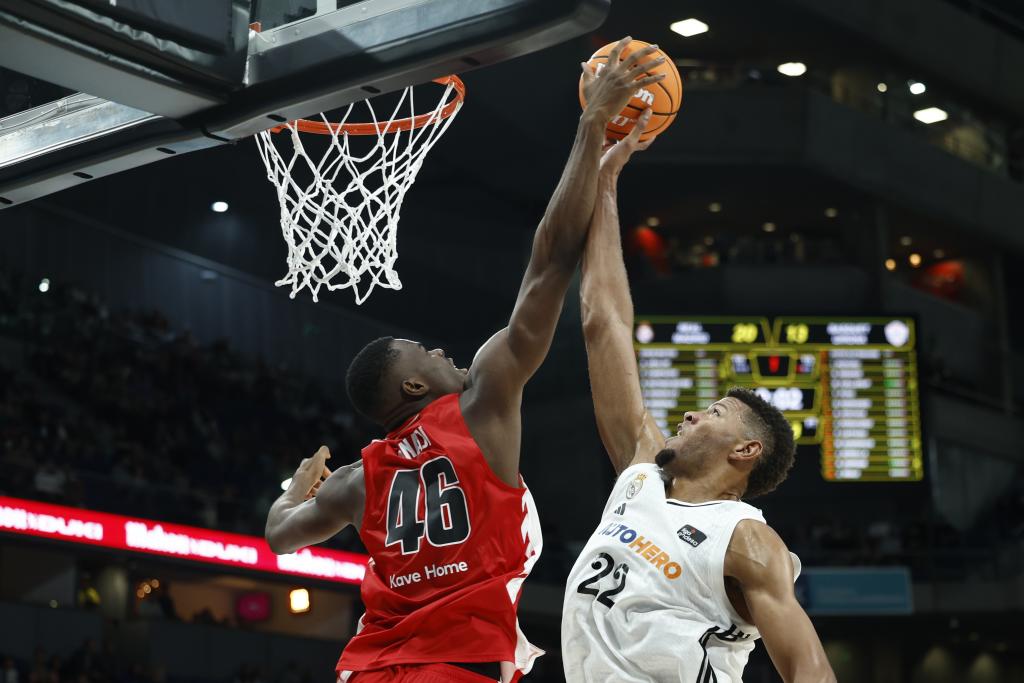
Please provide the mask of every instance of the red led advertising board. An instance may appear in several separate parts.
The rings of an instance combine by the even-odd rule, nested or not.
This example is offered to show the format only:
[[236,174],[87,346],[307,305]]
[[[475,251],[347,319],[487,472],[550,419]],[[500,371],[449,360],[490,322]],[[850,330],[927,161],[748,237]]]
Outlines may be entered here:
[[112,514],[0,496],[0,533],[34,536],[66,542],[180,559],[210,565],[215,565],[359,585],[365,574],[368,557],[360,554],[320,548],[307,548],[291,554],[275,555],[263,538]]

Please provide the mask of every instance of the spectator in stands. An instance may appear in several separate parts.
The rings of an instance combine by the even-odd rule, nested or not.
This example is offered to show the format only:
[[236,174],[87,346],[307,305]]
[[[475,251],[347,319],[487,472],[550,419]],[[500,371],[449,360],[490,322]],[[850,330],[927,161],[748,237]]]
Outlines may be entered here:
[[287,662],[287,664],[278,678],[278,683],[302,683],[298,667],[298,663],[293,659]]
[[40,648],[36,648],[33,658],[33,664],[28,679],[28,683],[49,683],[47,660],[45,652]]
[[36,491],[44,500],[55,501],[59,501],[62,497],[65,491],[65,486],[67,482],[67,475],[62,469],[58,468],[54,462],[48,459],[44,463],[42,467],[37,470],[34,479],[34,484]]
[[19,683],[19,672],[12,657],[3,657],[2,669],[0,669],[0,683]]
[[64,669],[71,677],[77,678],[83,675],[88,679],[96,678],[99,669],[99,663],[100,651],[96,640],[92,638],[88,638],[71,656],[68,660]]
[[91,573],[87,572],[83,572],[79,578],[79,583],[77,593],[77,603],[79,608],[91,611],[100,608],[102,601],[101,596],[94,583]]

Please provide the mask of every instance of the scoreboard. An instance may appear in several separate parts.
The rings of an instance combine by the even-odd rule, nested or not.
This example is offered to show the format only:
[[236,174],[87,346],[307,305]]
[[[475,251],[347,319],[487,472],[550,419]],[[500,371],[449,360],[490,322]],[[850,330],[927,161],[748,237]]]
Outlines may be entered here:
[[782,411],[791,423],[798,444],[820,447],[822,477],[828,481],[919,481],[923,478],[922,449],[914,320],[909,318],[739,317],[637,317],[634,333],[642,390],[647,408],[667,437],[673,433],[687,411],[704,410],[733,386],[750,388]]

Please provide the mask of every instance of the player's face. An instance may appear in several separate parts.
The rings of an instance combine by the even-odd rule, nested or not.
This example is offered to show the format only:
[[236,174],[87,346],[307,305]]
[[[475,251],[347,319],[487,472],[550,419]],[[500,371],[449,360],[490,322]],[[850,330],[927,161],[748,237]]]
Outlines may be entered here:
[[440,396],[451,393],[462,392],[468,373],[466,369],[457,367],[441,348],[429,350],[421,343],[408,340],[397,340],[394,342],[402,355],[402,369],[403,379],[414,376],[428,385],[432,394]]
[[658,454],[657,463],[671,476],[693,475],[702,470],[712,458],[728,456],[738,445],[745,442],[747,429],[743,422],[743,412],[750,409],[738,399],[727,397],[714,402],[704,411],[686,412],[684,419],[678,426],[676,434],[667,440],[665,450]]

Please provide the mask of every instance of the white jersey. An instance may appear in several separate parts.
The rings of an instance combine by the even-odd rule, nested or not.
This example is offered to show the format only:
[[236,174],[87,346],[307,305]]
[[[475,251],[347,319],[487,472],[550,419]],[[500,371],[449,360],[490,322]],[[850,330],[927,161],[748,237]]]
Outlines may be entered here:
[[[701,683],[738,683],[759,632],[736,613],[725,592],[724,558],[736,525],[745,518],[765,522],[760,510],[740,501],[717,501],[694,504],[668,499],[658,466],[640,463],[623,471],[612,490],[599,525],[569,574],[563,608],[561,644],[567,683],[679,681]],[[799,572],[799,562],[793,554],[795,569]]]

